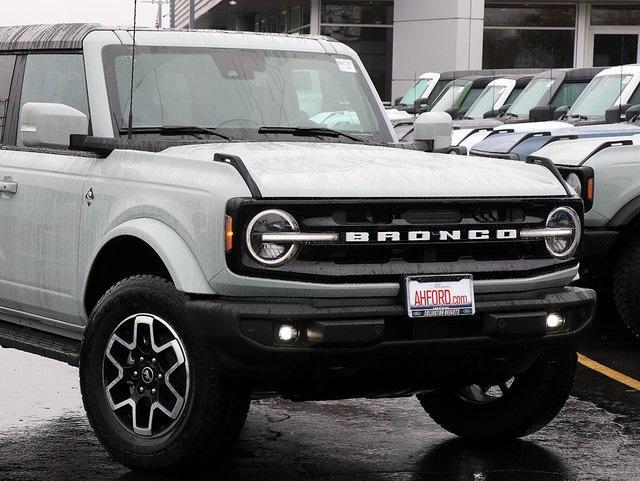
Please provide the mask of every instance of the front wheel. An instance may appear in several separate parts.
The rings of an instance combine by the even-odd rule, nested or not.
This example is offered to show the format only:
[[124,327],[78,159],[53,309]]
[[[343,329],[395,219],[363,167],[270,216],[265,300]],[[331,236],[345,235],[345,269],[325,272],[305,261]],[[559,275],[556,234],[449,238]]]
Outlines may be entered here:
[[88,418],[98,438],[116,460],[133,469],[162,470],[194,465],[217,460],[240,430],[246,417],[250,401],[248,390],[240,388],[231,381],[220,376],[206,346],[202,345],[197,334],[192,332],[184,317],[185,296],[163,279],[151,276],[133,276],[113,286],[98,303],[91,316],[82,345],[80,368],[81,391]]
[[532,434],[545,426],[555,418],[566,402],[570,394],[577,363],[577,356],[574,351],[559,358],[551,360],[540,359],[524,372],[504,381],[497,385],[474,385],[422,394],[417,397],[425,410],[435,422],[448,431],[461,437],[476,438],[516,438]]

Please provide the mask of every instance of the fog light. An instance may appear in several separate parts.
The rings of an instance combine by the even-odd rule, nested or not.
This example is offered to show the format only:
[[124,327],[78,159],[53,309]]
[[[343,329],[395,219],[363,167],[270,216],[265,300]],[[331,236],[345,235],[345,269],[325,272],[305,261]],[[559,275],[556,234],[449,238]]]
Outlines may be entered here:
[[546,324],[549,329],[558,329],[563,327],[565,323],[565,321],[562,315],[558,313],[550,313],[547,317]]
[[281,325],[278,331],[278,338],[281,342],[285,342],[289,343],[295,341],[299,334],[298,329],[292,326],[288,325]]

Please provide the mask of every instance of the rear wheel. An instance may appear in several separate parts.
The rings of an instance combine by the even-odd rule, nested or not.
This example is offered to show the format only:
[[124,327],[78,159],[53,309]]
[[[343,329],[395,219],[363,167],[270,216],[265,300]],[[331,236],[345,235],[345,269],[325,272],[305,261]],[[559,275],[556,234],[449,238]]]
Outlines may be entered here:
[[423,407],[435,422],[450,432],[459,436],[473,438],[515,438],[534,433],[552,421],[565,404],[571,389],[577,361],[576,352],[571,352],[560,358],[552,360],[540,359],[524,372],[496,385],[475,385],[423,394],[418,396]]
[[199,342],[198,334],[191,332],[184,315],[185,296],[166,280],[151,276],[135,276],[124,280],[112,287],[97,304],[86,330],[81,352],[80,375],[82,395],[89,420],[99,439],[116,460],[131,468],[155,470],[175,468],[218,460],[239,433],[246,417],[250,401],[249,391],[220,376],[206,346]]

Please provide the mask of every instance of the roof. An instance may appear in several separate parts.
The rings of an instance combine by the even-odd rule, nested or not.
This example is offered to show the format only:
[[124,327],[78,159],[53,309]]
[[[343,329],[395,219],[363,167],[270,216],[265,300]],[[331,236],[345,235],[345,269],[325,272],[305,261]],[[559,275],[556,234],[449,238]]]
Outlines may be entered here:
[[[0,27],[0,51],[63,50],[81,49],[83,41],[88,34],[95,31],[107,31],[122,30],[131,31],[132,27],[116,27],[97,24],[75,23],[67,24],[47,24]],[[212,32],[231,35],[256,35],[274,37],[298,37],[335,42],[333,38],[317,35],[296,35],[276,33],[242,32],[219,30],[206,30],[200,29],[193,32],[203,33]],[[165,29],[159,30],[140,26],[137,31],[166,32],[187,32],[192,31],[187,29]]]
[[26,25],[18,26],[0,27],[0,51],[14,50],[35,50],[68,49],[78,49],[82,48],[82,43],[87,34],[93,31],[100,30],[106,30],[109,28],[94,24],[51,24],[49,25]]
[[592,80],[597,74],[604,70],[604,67],[593,67],[589,68],[581,68],[571,69],[567,71],[566,77],[566,81],[571,82],[588,82]]

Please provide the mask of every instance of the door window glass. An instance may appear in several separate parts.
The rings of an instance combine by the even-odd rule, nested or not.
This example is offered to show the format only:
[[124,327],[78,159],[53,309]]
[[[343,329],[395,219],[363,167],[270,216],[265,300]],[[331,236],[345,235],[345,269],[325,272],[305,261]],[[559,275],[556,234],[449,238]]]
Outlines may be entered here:
[[636,63],[638,56],[638,35],[634,34],[594,34],[594,54],[593,63],[594,67],[605,66],[613,66],[634,63]]
[[13,75],[16,57],[12,55],[2,55],[0,58],[0,142],[1,144],[4,130],[8,105],[8,101]]
[[[74,108],[89,116],[88,100],[86,86],[83,58],[81,54],[32,54],[27,57],[20,105],[20,109],[28,102],[60,103]],[[22,145],[20,140],[18,137],[18,145]]]

